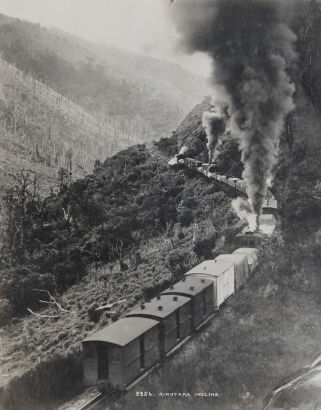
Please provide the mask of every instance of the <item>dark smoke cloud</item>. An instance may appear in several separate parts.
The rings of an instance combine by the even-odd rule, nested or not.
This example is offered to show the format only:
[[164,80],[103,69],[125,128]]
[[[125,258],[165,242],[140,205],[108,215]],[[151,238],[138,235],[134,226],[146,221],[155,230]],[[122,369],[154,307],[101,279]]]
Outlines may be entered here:
[[296,59],[294,48],[296,37],[284,21],[284,9],[282,9],[282,1],[266,0],[177,0],[172,10],[174,21],[182,39],[182,45],[191,52],[202,51],[211,56],[213,63],[213,72],[212,81],[221,96],[229,105],[232,133],[240,139],[244,169],[243,177],[247,182],[249,200],[254,212],[259,214],[275,162],[279,144],[279,137],[283,127],[286,115],[294,108],[292,98],[294,90],[286,71],[287,65]]
[[212,163],[214,158],[216,148],[221,142],[221,137],[225,131],[226,127],[226,115],[222,108],[214,104],[212,111],[207,111],[203,113],[202,124],[205,129],[208,141],[207,146],[208,150],[209,162]]

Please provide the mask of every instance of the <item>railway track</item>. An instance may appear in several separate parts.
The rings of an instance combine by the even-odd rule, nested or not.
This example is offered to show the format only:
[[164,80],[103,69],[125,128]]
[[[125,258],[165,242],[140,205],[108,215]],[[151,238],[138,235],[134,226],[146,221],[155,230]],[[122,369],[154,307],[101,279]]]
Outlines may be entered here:
[[78,408],[78,410],[101,410],[106,408],[106,406],[103,407],[104,399],[104,395],[103,393],[99,393],[84,405],[83,406]]

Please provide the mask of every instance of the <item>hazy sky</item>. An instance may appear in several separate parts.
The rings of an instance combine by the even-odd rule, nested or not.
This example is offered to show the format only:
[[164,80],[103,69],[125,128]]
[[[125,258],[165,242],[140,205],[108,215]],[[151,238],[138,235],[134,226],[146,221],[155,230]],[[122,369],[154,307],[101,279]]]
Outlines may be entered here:
[[204,76],[208,76],[210,69],[210,60],[202,54],[187,55],[177,49],[177,34],[168,15],[175,4],[171,4],[169,0],[0,0],[0,13],[21,18],[48,26],[55,26],[88,39],[111,45],[134,52],[146,54],[178,63],[189,70]]

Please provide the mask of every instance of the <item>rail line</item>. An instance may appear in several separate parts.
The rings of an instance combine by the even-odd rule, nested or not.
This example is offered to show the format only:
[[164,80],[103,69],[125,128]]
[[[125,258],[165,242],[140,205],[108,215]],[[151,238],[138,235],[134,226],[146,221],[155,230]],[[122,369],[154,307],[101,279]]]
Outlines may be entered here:
[[[196,167],[192,167],[187,164],[185,164],[187,167],[192,168],[196,171],[208,177],[208,178],[216,180],[217,182],[234,189],[240,194],[244,196],[247,196],[246,192],[233,184],[223,180],[220,180],[213,172],[210,176],[208,173],[200,172]],[[155,156],[159,158],[168,163],[170,159],[170,157],[168,157],[157,152],[152,149],[148,150],[152,156]],[[197,161],[193,160],[192,160],[188,159],[192,162]]]
[[100,393],[98,394],[84,405],[77,410],[98,410],[102,404],[104,400],[104,396],[105,397],[103,393]]

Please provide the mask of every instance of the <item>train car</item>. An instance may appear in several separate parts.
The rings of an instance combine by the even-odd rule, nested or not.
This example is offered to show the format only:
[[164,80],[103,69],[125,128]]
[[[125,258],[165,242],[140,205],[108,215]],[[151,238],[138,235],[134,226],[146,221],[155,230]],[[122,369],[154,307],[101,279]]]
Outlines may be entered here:
[[161,357],[168,355],[173,348],[191,333],[192,329],[192,318],[191,299],[188,297],[176,295],[160,295],[145,304],[142,304],[141,307],[130,312],[125,316],[128,318],[132,318],[137,317],[153,319],[160,323],[160,345]]
[[214,292],[213,285],[213,281],[204,278],[200,279],[198,278],[186,280],[185,279],[173,285],[169,288],[162,292],[162,295],[178,295],[190,298],[191,299],[192,315],[192,328],[197,329],[202,326],[203,323],[213,314],[214,310],[214,303],[213,296]]
[[236,184],[236,188],[241,191],[245,193],[246,191],[246,182],[244,180],[240,179],[239,178]]
[[230,177],[229,179],[228,177],[227,183],[231,186],[236,189],[238,189],[237,185],[239,181],[239,179],[234,177]]
[[202,165],[198,167],[198,170],[204,174],[204,175],[209,176],[211,175],[211,171],[210,173],[209,169],[211,165],[212,164],[206,163],[202,163],[204,164],[200,164]]
[[221,260],[231,262],[234,264],[234,283],[235,291],[237,291],[244,283],[249,277],[249,268],[247,256],[242,254],[221,254],[215,259],[219,261]]
[[255,248],[261,245],[261,244],[265,237],[265,235],[260,232],[255,231],[255,232],[248,231],[244,231],[236,235],[233,242],[234,242],[234,248],[236,249],[242,247]]
[[276,223],[277,223],[275,218],[274,215],[270,214],[261,214],[259,218],[259,229],[260,231],[268,236],[271,236],[274,232],[276,227]]
[[278,207],[277,200],[273,198],[275,197],[269,197],[269,196],[264,199],[262,207],[262,214],[271,214],[275,217],[277,217],[278,213]]
[[217,180],[222,182],[226,183],[227,179],[228,178],[224,175],[221,175],[217,174],[216,177]]
[[227,261],[220,261],[216,260],[208,260],[203,262],[196,266],[185,274],[186,279],[193,278],[201,278],[208,279],[213,281],[213,288],[214,306],[217,310],[223,302],[234,293],[234,263]]
[[134,318],[123,318],[93,333],[82,342],[83,352],[83,365],[84,381],[86,385],[90,385],[95,384],[99,381],[108,381],[113,386],[122,390],[148,369],[154,365],[160,358],[159,333],[159,322],[149,318],[138,317]]
[[247,257],[249,268],[249,273],[251,274],[255,269],[258,265],[258,250],[255,248],[238,248],[232,253],[235,254],[239,254],[244,255]]
[[201,161],[189,158],[185,158],[184,161],[185,165],[190,168],[193,169],[197,170],[198,168],[202,166],[202,162]]
[[177,154],[168,161],[168,165],[172,166],[180,164],[184,164],[185,162],[185,155],[183,154]]

